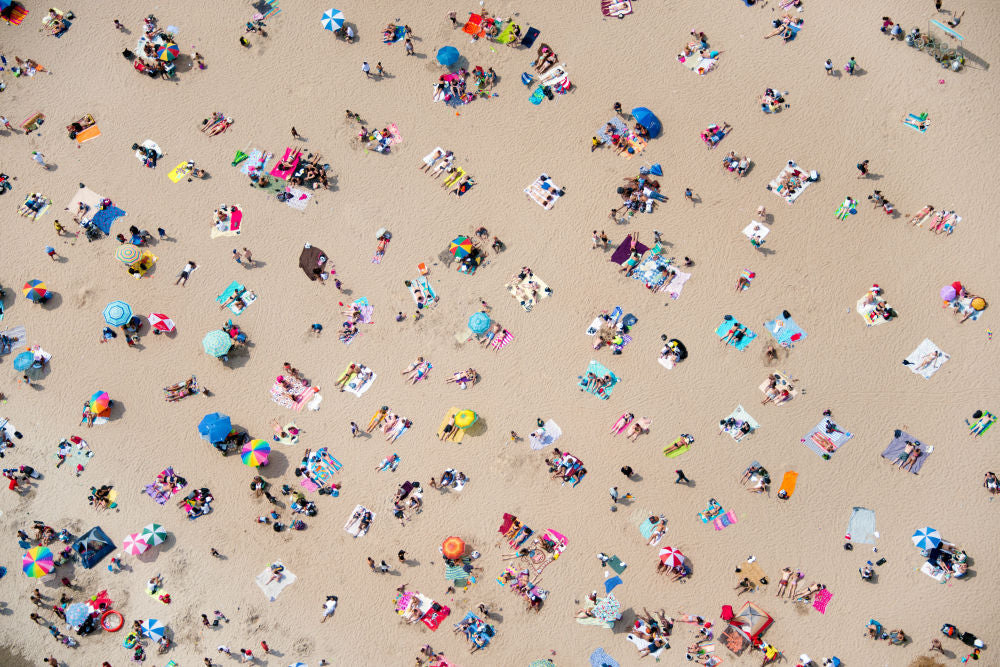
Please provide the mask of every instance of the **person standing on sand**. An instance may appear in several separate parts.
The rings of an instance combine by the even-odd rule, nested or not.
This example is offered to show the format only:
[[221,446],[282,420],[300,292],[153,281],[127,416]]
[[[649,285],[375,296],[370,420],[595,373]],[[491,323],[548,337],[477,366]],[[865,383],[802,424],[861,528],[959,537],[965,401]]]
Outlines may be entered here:
[[870,160],[866,159],[856,165],[859,172],[859,179],[868,177],[869,171],[868,167]]
[[367,78],[370,79],[372,78],[370,65],[367,61],[363,61],[362,70]]
[[827,75],[832,75],[833,73],[833,64],[831,59],[827,59],[824,65],[825,70]]
[[301,135],[297,132],[295,126],[291,127],[291,134],[293,139],[295,139],[302,140],[302,139]]
[[33,160],[47,170],[51,169],[50,165],[46,164],[44,155],[38,151],[34,151],[31,155],[32,160]]
[[323,606],[323,616],[320,623],[324,623],[328,618],[334,614],[338,603],[338,597],[334,595],[328,595]]

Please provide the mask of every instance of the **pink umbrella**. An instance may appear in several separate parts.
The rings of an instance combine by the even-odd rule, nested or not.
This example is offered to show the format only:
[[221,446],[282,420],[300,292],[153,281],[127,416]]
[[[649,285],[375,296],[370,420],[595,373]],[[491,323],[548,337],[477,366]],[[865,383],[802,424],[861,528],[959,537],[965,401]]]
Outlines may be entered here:
[[683,566],[684,560],[684,555],[679,551],[669,546],[661,548],[659,555],[661,562],[671,568]]
[[143,540],[138,532],[127,536],[123,541],[122,549],[126,553],[132,555],[139,555],[143,553],[149,548],[149,544],[144,540]]
[[162,332],[170,332],[174,330],[175,326],[172,320],[167,315],[156,313],[151,313],[148,318],[155,333]]

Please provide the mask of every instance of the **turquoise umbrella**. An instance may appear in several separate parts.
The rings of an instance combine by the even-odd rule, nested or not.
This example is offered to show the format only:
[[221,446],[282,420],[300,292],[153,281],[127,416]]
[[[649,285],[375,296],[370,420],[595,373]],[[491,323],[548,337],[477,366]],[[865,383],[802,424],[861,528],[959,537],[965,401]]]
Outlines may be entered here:
[[212,330],[204,337],[202,342],[204,351],[208,354],[215,357],[221,357],[228,353],[232,345],[231,339],[227,333],[221,330]]
[[34,356],[33,352],[27,351],[19,354],[13,361],[13,366],[16,371],[24,371],[32,366],[34,362]]
[[111,326],[121,326],[128,323],[132,316],[132,310],[130,305],[123,301],[118,300],[110,303],[104,308],[103,315],[106,323]]
[[469,329],[475,334],[482,334],[488,330],[492,322],[490,317],[484,312],[481,311],[474,314],[469,318],[468,325]]

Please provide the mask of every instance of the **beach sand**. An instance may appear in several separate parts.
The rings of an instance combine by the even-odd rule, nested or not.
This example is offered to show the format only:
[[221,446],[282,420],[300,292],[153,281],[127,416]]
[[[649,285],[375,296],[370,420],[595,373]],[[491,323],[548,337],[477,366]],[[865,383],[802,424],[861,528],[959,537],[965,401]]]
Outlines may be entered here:
[[[29,621],[31,581],[20,573],[15,531],[37,520],[78,533],[98,524],[116,541],[156,520],[172,537],[149,556],[125,558],[126,572],[72,569],[77,600],[105,589],[127,619],[159,618],[173,629],[176,647],[147,664],[197,665],[220,644],[257,649],[259,664],[408,664],[426,642],[458,664],[515,665],[550,656],[558,665],[582,665],[599,645],[625,665],[639,662],[626,629],[642,607],[703,615],[721,629],[720,605],[736,605],[734,568],[752,554],[773,583],[751,598],[776,619],[763,637],[790,657],[836,655],[850,665],[902,665],[923,654],[945,621],[990,640],[987,606],[997,592],[996,508],[979,481],[1000,463],[990,449],[996,431],[972,440],[963,421],[977,409],[996,410],[997,343],[987,340],[994,310],[961,325],[938,302],[939,287],[958,279],[988,300],[999,296],[994,219],[1000,200],[988,185],[997,85],[992,74],[1000,16],[986,1],[966,2],[962,28],[979,64],[956,74],[878,31],[881,15],[925,30],[933,3],[892,2],[849,9],[807,0],[796,41],[765,40],[776,6],[637,0],[633,16],[606,20],[595,3],[488,3],[491,13],[537,27],[568,69],[574,90],[534,107],[519,80],[535,53],[480,41],[452,28],[446,13],[479,7],[431,1],[411,10],[378,2],[342,7],[360,38],[350,46],[320,28],[321,3],[287,2],[247,50],[237,43],[251,7],[187,3],[132,9],[102,0],[88,3],[59,41],[37,31],[46,7],[33,1],[23,26],[2,25],[5,57],[34,58],[52,73],[6,80],[0,111],[15,124],[37,109],[48,117],[39,133],[1,133],[0,169],[17,179],[0,201],[4,232],[0,281],[8,291],[3,327],[20,325],[52,355],[50,374],[29,388],[7,367],[0,411],[25,434],[3,465],[33,465],[44,477],[30,494],[0,496],[0,561],[7,565],[0,644],[36,663],[51,651],[66,665],[127,662],[120,635],[87,637],[71,652]],[[255,436],[270,439],[272,417],[302,427],[299,446],[276,446],[263,477],[288,484],[304,449],[326,446],[342,464],[340,497],[314,496],[320,511],[303,532],[275,533],[254,521],[271,508],[247,489],[254,472],[198,438],[197,422],[218,410]],[[537,616],[493,580],[504,568],[496,532],[504,512],[568,536],[568,551],[543,574],[549,598]],[[230,162],[236,150],[281,151],[291,143],[321,154],[337,178],[300,213],[253,189]],[[680,300],[648,292],[589,245],[592,229],[605,229],[615,245],[628,233],[662,232],[667,254],[696,262]],[[186,55],[173,82],[139,76],[119,53],[133,48],[148,12],[178,29],[181,51],[202,53],[208,69],[189,69]],[[495,96],[457,109],[431,101],[438,47],[447,45],[500,75]],[[664,133],[631,162],[589,144],[616,102],[653,109]],[[238,321],[253,344],[227,367],[202,352],[201,338],[230,318],[212,299],[236,279],[259,295]],[[143,335],[140,349],[98,344],[104,305],[116,298],[130,302],[136,313],[167,312],[178,325],[173,337]],[[128,212],[105,240],[55,238],[53,219],[75,229],[66,207],[82,182]],[[564,432],[557,446],[582,458],[590,474],[574,489],[549,479],[541,452],[508,440],[511,429],[527,438],[537,418],[556,420]],[[615,593],[625,612],[613,633],[573,622],[577,603],[606,579],[595,553],[617,554],[629,564]],[[924,576],[910,534],[928,525],[968,551],[973,561],[968,578],[941,585]],[[620,227],[606,218],[622,179],[657,161],[668,202]],[[211,515],[189,522],[177,507],[156,505],[140,489],[171,464],[194,488],[209,487],[216,498]],[[645,512],[666,513],[670,529],[663,541],[688,555],[695,574],[683,585],[654,574],[657,549],[645,546],[635,525]],[[470,278],[443,267],[448,241],[483,224],[508,245]],[[150,248],[160,259],[151,277],[134,282],[114,256],[114,234],[132,225],[170,235]],[[325,396],[319,411],[294,413],[271,403],[268,390],[286,360],[304,372]],[[452,534],[482,552],[480,583],[449,595],[437,546]],[[439,632],[401,622],[391,609],[394,590],[403,582],[453,609]],[[593,350],[584,330],[595,316],[618,305],[639,319],[623,355]],[[515,339],[499,353],[454,340],[482,298]],[[478,184],[460,199],[416,167],[438,145],[452,151]],[[786,565],[835,593],[825,614],[775,597],[775,583]],[[936,447],[919,476],[899,471],[878,456],[899,427]],[[482,601],[494,609],[498,634],[489,648],[474,655],[450,628]],[[855,437],[827,462],[799,442],[827,409]],[[382,404],[414,421],[399,442],[350,437],[349,421],[363,425]],[[674,60],[691,29],[702,29],[722,56],[717,70],[701,78]],[[371,128],[396,123],[405,141],[386,156],[359,148],[344,109],[359,112]],[[764,188],[790,159],[821,175],[791,207]],[[809,335],[768,366],[763,348],[773,341],[761,324],[787,310]],[[307,280],[296,264],[304,242],[325,249],[348,293]],[[375,306],[375,319],[349,347],[336,340],[342,303],[364,296]],[[554,291],[528,314],[503,285],[527,265]],[[391,516],[391,495],[405,479],[425,484],[424,511],[403,528]],[[879,545],[842,549],[850,510],[859,505],[876,511]],[[772,368],[796,377],[801,394],[785,406],[760,405],[758,386]],[[929,381],[899,363],[926,337],[952,357]],[[593,358],[622,378],[609,401],[576,390],[575,382]],[[57,441],[75,433],[86,437],[96,454],[79,478],[54,458]],[[868,329],[853,304],[875,282],[900,318]],[[450,405],[477,411],[480,423],[459,445],[433,436]],[[423,261],[440,302],[418,321],[404,283]],[[336,392],[334,381],[351,361],[369,364],[380,376],[362,398]],[[255,575],[279,558],[298,579],[272,603],[257,589]],[[950,237],[906,224],[925,203],[964,218]],[[739,404],[762,424],[758,433],[738,444],[718,433],[718,422]],[[109,425],[78,427],[80,403],[101,388],[117,402]],[[210,215],[221,202],[244,207],[243,234],[210,240]],[[759,334],[744,352],[722,347],[712,332],[729,313]],[[632,443],[606,433],[623,411],[653,418],[651,432]],[[547,212],[521,192],[543,171],[566,192]],[[744,492],[739,474],[755,458],[770,470],[775,485],[769,497]],[[396,18],[414,28],[416,58],[380,41],[382,27]],[[192,374],[213,393],[164,404],[160,389]],[[379,513],[369,534],[356,541],[340,528],[358,502]],[[771,233],[760,253],[740,233],[760,205],[767,206]],[[689,359],[669,372],[656,362],[663,332],[686,343]],[[904,648],[862,638],[869,617],[915,638]],[[711,497],[736,514],[738,522],[719,533],[697,519]],[[35,190],[52,197],[52,208],[35,222],[16,216],[16,206]],[[103,135],[78,147],[62,128],[89,112]],[[142,168],[128,147],[150,137],[167,153],[155,170]],[[86,504],[89,487],[115,484],[119,509],[99,513]],[[461,494],[425,488],[449,466],[472,479]],[[20,285],[42,278],[57,295],[43,308],[21,298]],[[171,183],[169,169],[190,158],[210,173],[205,181]],[[788,109],[762,115],[756,100],[768,85],[787,92]],[[751,155],[754,168],[739,181],[719,166],[728,151]],[[428,379],[411,387],[399,372],[419,354],[435,365]],[[236,120],[225,134],[209,138],[196,129],[215,110]],[[706,151],[699,132],[724,120],[735,128],[716,150]],[[449,373],[472,366],[483,381],[466,392],[444,382]],[[168,607],[144,593],[145,580],[160,572],[173,601]],[[690,452],[669,460],[659,453],[683,431],[697,438]],[[896,219],[874,210],[865,197],[877,187],[898,207]],[[774,494],[786,469],[800,473],[794,498],[782,503]],[[677,664],[694,626],[677,625],[668,659]],[[394,234],[381,265],[370,263],[380,226]],[[899,118],[927,111],[933,123],[924,135],[907,128]],[[198,617],[219,608],[233,621],[217,629],[203,628]],[[885,556],[875,585],[860,581],[857,568]],[[858,214],[840,222],[833,213],[847,195],[859,200]],[[320,625],[322,602],[330,593],[340,596],[336,617]],[[361,61],[382,62],[390,76],[365,81]],[[745,267],[757,273],[750,290],[735,295],[732,286]],[[184,289],[172,283],[188,259],[200,265]],[[231,250],[251,248],[258,267],[236,266]],[[366,556],[394,564],[390,577],[368,572]],[[610,513],[612,485],[637,497]],[[403,459],[396,473],[373,471],[393,451]],[[737,658],[718,646],[728,664],[758,664],[758,653]],[[854,164],[868,158],[874,178],[857,181]],[[37,149],[56,167],[47,173],[28,158]],[[841,67],[853,55],[864,72],[847,78]],[[629,482],[617,471],[628,463],[642,479]],[[690,486],[672,484],[677,467],[694,481]],[[959,642],[942,638],[952,655],[965,655]],[[824,75],[824,59],[833,58],[838,76]],[[327,327],[319,339],[307,333],[314,321]],[[399,567],[394,556],[402,547],[412,560]],[[261,639],[281,654],[259,656]],[[40,587],[58,598],[58,580]]]

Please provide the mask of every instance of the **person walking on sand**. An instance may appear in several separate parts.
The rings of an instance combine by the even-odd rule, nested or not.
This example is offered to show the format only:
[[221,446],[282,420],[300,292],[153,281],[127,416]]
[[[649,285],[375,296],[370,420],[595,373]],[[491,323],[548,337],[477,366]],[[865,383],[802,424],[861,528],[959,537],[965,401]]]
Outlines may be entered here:
[[691,480],[685,476],[684,471],[678,468],[675,472],[677,476],[674,484],[681,484],[679,483],[690,484]]
[[37,163],[47,170],[51,169],[50,165],[46,164],[44,155],[38,151],[32,151],[31,158]]
[[352,438],[358,437],[360,433],[360,429],[355,422],[351,421],[350,424],[350,429]]
[[302,139],[301,135],[297,132],[295,126],[291,127],[291,134],[293,139],[295,139],[302,140]]
[[833,73],[833,64],[831,59],[827,59],[824,65],[825,70],[827,75],[832,75]]
[[870,161],[866,159],[856,165],[859,172],[859,179],[865,178],[869,175],[869,170],[868,166]]
[[251,251],[248,248],[244,247],[242,249],[243,258],[247,261],[248,266],[253,267],[256,265],[252,257]]
[[54,261],[58,260],[57,259],[58,255],[54,248],[50,246],[46,246],[44,250],[49,257]]
[[410,56],[414,55],[414,48],[411,40],[408,36],[404,41],[405,53],[406,56]]
[[691,201],[693,205],[695,203],[693,191],[688,187],[686,187],[685,190],[684,195],[685,199]]
[[362,70],[367,78],[370,79],[372,78],[371,69],[369,64],[367,61],[363,61]]
[[378,76],[383,78],[386,76],[386,72],[383,67],[381,61],[377,61],[376,69]]

